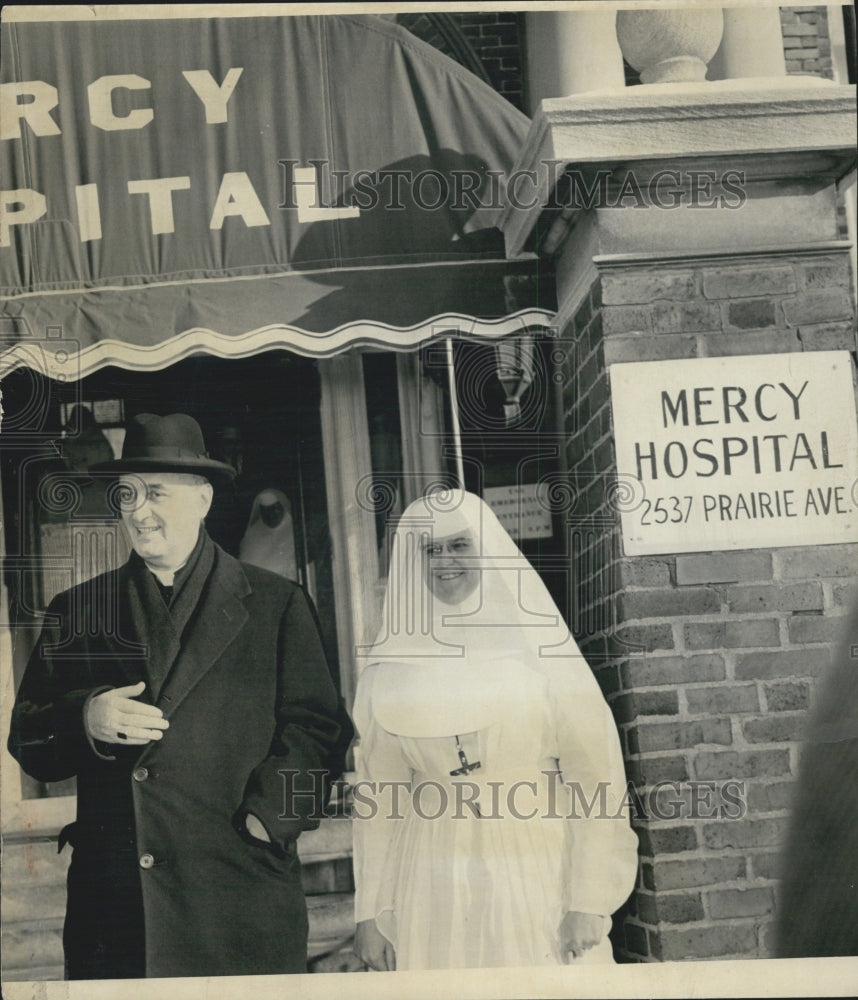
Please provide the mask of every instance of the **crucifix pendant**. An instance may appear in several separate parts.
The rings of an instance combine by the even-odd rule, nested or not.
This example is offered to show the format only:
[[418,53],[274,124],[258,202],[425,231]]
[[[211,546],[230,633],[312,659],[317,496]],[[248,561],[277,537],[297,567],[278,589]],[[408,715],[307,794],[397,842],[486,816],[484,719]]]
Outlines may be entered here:
[[458,768],[449,772],[451,776],[458,776],[468,774],[472,771],[481,767],[481,761],[469,762],[463,749],[458,735],[455,736],[457,752],[461,766]]

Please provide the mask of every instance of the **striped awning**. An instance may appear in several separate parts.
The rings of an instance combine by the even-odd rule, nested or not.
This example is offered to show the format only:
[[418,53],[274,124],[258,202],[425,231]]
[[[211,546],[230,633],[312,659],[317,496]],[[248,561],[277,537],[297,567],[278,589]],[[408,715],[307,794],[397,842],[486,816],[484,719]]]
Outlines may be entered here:
[[492,224],[529,125],[527,118],[469,72],[385,19],[361,16],[221,16],[141,17],[97,7],[76,9],[70,20],[27,20],[26,8],[15,8],[2,24],[0,177],[0,375],[23,364],[55,377],[79,378],[108,364],[151,371],[198,352],[237,358],[277,346],[320,358],[359,344],[406,349],[440,334],[492,339],[551,323],[554,283],[536,258],[505,260],[502,239]]

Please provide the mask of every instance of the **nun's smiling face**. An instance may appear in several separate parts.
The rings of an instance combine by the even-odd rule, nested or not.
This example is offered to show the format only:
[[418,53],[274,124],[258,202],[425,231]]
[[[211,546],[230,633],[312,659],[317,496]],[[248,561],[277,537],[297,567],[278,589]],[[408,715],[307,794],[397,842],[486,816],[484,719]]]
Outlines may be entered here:
[[426,582],[433,595],[446,604],[459,604],[477,589],[480,578],[480,570],[474,563],[477,552],[473,533],[467,529],[446,537],[435,539],[428,539],[424,542],[422,550]]

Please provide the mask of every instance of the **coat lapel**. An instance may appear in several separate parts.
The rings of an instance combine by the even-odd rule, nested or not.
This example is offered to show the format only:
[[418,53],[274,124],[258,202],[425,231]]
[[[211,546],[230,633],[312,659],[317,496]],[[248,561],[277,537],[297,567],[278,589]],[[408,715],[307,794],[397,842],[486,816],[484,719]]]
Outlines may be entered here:
[[217,548],[214,567],[204,589],[195,613],[188,624],[179,654],[160,692],[156,703],[168,718],[211,668],[243,628],[249,618],[243,599],[252,591],[239,562]]

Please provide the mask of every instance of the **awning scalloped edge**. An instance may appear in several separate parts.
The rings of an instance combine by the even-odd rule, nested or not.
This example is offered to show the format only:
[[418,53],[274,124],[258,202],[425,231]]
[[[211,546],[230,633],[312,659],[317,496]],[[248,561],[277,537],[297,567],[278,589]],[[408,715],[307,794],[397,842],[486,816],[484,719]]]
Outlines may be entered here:
[[273,324],[235,336],[197,327],[186,330],[156,345],[135,345],[112,339],[101,340],[74,354],[68,352],[61,341],[45,342],[22,341],[0,356],[0,379],[21,366],[56,380],[72,383],[109,365],[135,371],[157,371],[195,354],[203,354],[223,358],[245,358],[267,350],[284,349],[306,357],[327,358],[356,347],[374,347],[391,350],[407,351],[433,339],[452,335],[469,339],[496,339],[533,329],[548,330],[554,325],[555,312],[531,307],[493,321],[455,313],[437,315],[419,324],[405,328],[369,321],[350,323],[325,333],[309,332],[293,326]]

